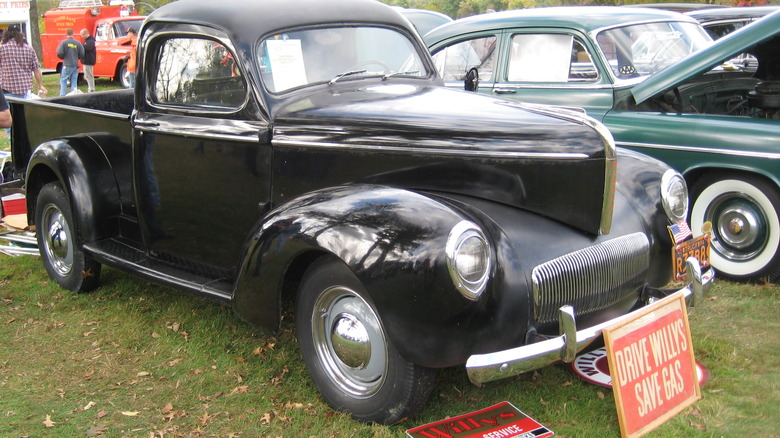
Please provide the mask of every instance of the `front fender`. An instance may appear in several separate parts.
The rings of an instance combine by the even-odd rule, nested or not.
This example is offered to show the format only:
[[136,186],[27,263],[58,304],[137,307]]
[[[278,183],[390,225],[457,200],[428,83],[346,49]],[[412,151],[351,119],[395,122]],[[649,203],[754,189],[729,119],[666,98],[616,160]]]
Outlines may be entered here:
[[32,153],[27,170],[26,183],[28,219],[32,225],[35,220],[35,209],[39,191],[46,184],[55,180],[61,183],[70,201],[75,221],[77,225],[79,243],[89,242],[117,234],[118,230],[118,221],[106,219],[118,217],[120,212],[120,197],[116,178],[105,155],[92,138],[84,136],[47,141],[38,146]]
[[411,320],[424,321],[447,318],[474,304],[456,291],[447,271],[444,255],[445,242],[452,227],[465,218],[462,214],[439,200],[411,191],[376,185],[357,185],[331,188],[304,195],[275,209],[260,224],[248,243],[233,300],[234,312],[250,323],[271,331],[277,330],[280,323],[280,303],[286,281],[298,281],[297,276],[314,257],[326,254],[338,257],[355,273],[367,290],[391,337],[399,331],[394,328]]

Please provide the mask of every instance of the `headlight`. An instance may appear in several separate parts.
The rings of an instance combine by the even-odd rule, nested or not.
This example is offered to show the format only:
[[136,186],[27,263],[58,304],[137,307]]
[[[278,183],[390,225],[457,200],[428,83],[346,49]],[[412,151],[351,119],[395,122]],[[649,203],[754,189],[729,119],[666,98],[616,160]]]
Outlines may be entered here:
[[682,176],[677,172],[670,169],[665,172],[661,181],[661,192],[662,204],[665,211],[670,220],[674,223],[686,220],[688,209],[688,192],[686,183]]
[[456,287],[463,296],[474,301],[485,289],[491,268],[491,251],[486,237],[476,224],[463,220],[452,228],[447,241],[445,250],[449,272]]

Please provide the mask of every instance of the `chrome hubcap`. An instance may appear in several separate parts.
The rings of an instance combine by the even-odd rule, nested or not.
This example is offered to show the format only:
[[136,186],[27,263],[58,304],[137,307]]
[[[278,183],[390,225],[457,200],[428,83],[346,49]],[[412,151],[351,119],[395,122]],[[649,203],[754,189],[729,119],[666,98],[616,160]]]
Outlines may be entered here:
[[43,238],[44,242],[44,250],[51,263],[52,266],[59,275],[66,276],[70,273],[73,263],[73,249],[70,229],[68,224],[60,210],[53,206],[49,206],[46,210],[43,217],[44,234]]
[[312,317],[312,337],[319,361],[329,379],[341,390],[356,398],[366,398],[378,392],[385,380],[387,368],[387,347],[381,323],[370,305],[351,289],[341,286],[328,288],[318,297]]
[[337,357],[345,366],[355,369],[365,369],[370,360],[371,354],[371,345],[368,333],[364,325],[352,315],[348,314],[340,314],[334,320],[331,335],[331,342],[334,352]]
[[725,194],[714,201],[708,210],[706,219],[714,223],[713,245],[714,249],[726,257],[733,260],[748,260],[758,255],[765,247],[768,236],[768,230],[766,218],[759,205],[743,195],[733,194]]

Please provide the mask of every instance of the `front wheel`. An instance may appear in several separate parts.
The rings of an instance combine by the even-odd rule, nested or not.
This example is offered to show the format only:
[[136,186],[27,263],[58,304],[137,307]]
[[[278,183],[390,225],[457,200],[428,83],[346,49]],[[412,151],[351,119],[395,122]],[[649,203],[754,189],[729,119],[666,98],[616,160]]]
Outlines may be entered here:
[[120,85],[124,88],[130,88],[130,80],[129,73],[127,69],[127,64],[124,60],[119,66],[116,73],[115,80]]
[[53,182],[45,185],[41,190],[38,196],[35,213],[36,223],[36,235],[41,256],[48,275],[56,282],[66,289],[77,292],[85,292],[93,289],[98,286],[101,265],[95,261],[80,248],[76,241],[77,231],[69,203],[64,191],[59,183]]
[[694,233],[700,232],[704,223],[708,221],[713,224],[711,261],[714,268],[724,276],[740,280],[755,280],[766,277],[775,278],[780,270],[780,220],[778,216],[780,208],[780,197],[777,188],[755,177],[746,176],[724,178],[710,177],[695,183],[692,192],[694,201],[691,213],[691,227]]
[[296,315],[298,336],[303,359],[315,384],[325,400],[335,409],[349,413],[359,421],[391,424],[415,414],[422,406],[432,391],[435,372],[406,361],[396,350],[386,334],[381,321],[360,282],[345,264],[335,258],[323,258],[313,264],[304,275],[299,289]]

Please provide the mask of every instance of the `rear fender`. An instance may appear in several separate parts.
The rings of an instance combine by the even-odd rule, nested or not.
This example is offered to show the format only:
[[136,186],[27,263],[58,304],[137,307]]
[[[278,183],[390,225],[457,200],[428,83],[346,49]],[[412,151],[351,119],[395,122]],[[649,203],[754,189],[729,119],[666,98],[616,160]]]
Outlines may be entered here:
[[113,171],[103,151],[90,137],[83,136],[52,140],[41,144],[33,151],[28,165],[26,183],[28,218],[30,224],[34,224],[37,199],[40,189],[46,184],[53,181],[60,181],[70,201],[78,231],[78,243],[83,244],[118,234],[118,221],[110,219],[119,217],[120,211],[120,199],[118,185]]

